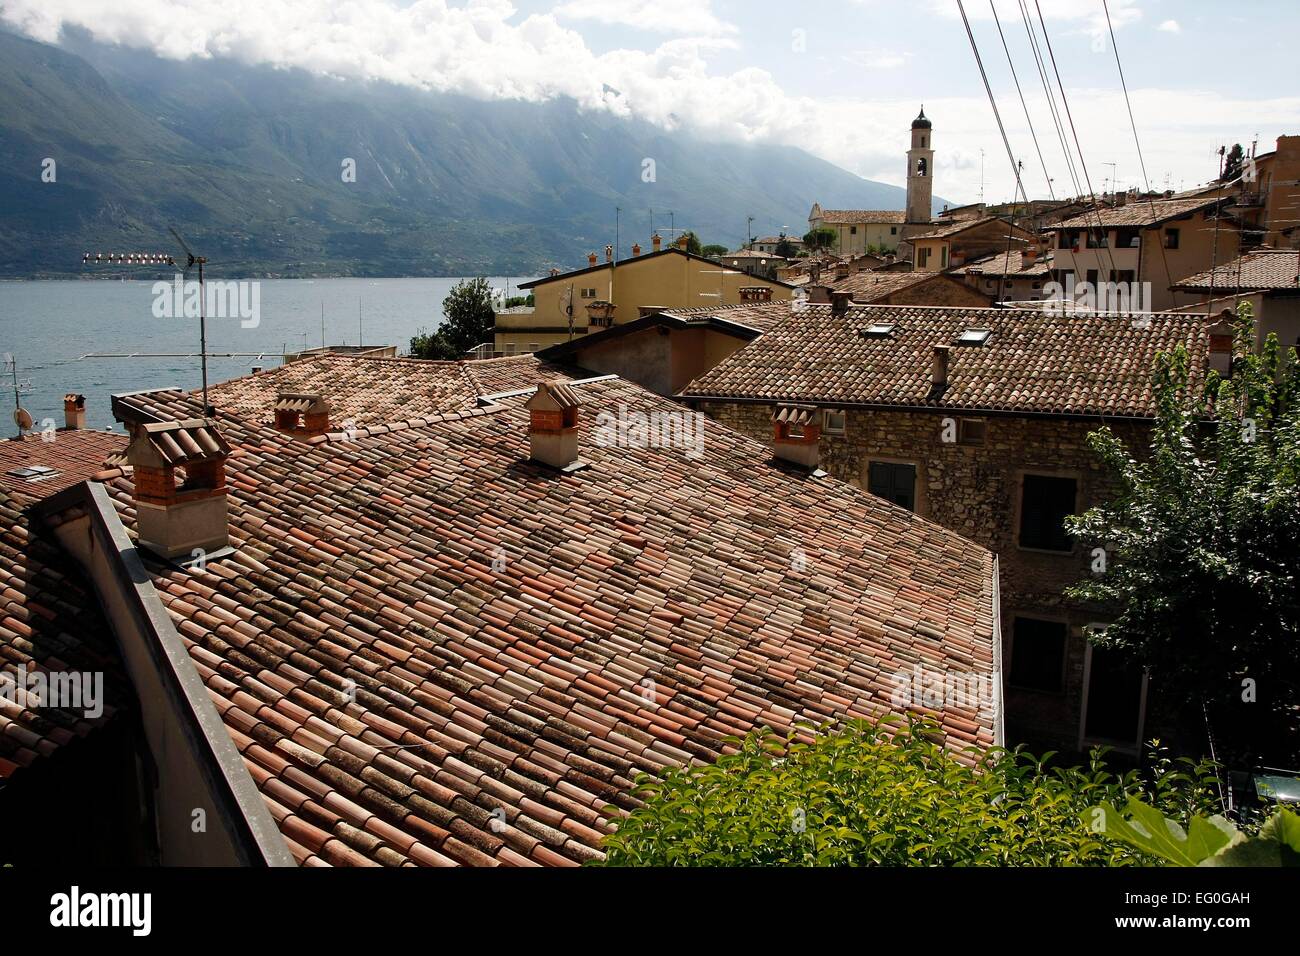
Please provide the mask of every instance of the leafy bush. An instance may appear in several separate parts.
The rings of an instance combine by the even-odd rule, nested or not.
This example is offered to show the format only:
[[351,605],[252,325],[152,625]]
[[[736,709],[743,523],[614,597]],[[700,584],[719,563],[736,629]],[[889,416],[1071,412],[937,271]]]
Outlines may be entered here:
[[1300,815],[1286,808],[1279,808],[1254,836],[1243,833],[1223,816],[1193,815],[1186,829],[1136,798],[1129,797],[1126,817],[1109,804],[1101,804],[1090,811],[1089,818],[1093,831],[1119,841],[1145,854],[1179,866],[1300,866]]
[[1164,812],[1180,817],[1214,809],[1210,767],[1184,759],[1175,763],[1159,753],[1146,774],[1108,772],[1097,750],[1088,768],[1049,767],[1050,753],[1039,759],[1021,751],[993,749],[965,764],[936,742],[935,726],[889,718],[877,724],[855,722],[840,731],[815,734],[810,741],[756,734],[734,742],[738,749],[710,765],[670,769],[660,779],[643,779],[639,793],[645,800],[605,841],[606,866],[1149,865],[1156,861],[1139,849],[1101,839],[1086,823],[1087,810],[1100,802],[1124,802],[1129,796],[1144,796]]

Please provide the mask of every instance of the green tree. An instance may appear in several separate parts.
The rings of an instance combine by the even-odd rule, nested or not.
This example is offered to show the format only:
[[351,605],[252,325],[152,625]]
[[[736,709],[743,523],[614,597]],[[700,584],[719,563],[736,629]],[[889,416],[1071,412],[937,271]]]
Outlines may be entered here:
[[774,249],[775,255],[788,259],[796,257],[799,251],[798,248],[786,235],[782,234]]
[[604,842],[606,865],[672,866],[935,865],[1123,865],[1155,862],[1139,849],[1100,840],[1088,825],[1088,810],[1099,802],[1123,803],[1131,796],[1143,796],[1175,818],[1215,809],[1209,765],[1158,758],[1146,776],[1132,770],[1120,777],[1106,770],[1098,750],[1088,768],[1053,768],[1029,754],[995,748],[965,763],[936,741],[935,725],[888,718],[877,724],[854,722],[842,730],[816,734],[810,742],[755,734],[735,743],[738,749],[712,764],[668,769],[660,779],[641,778],[643,803]]
[[1122,652],[1133,664],[1148,669],[1164,700],[1180,710],[1180,726],[1210,726],[1221,747],[1220,759],[1295,758],[1300,734],[1300,570],[1300,371],[1293,348],[1283,370],[1277,338],[1271,334],[1257,355],[1250,306],[1244,302],[1235,321],[1232,370],[1226,378],[1211,372],[1202,395],[1192,394],[1185,348],[1158,357],[1154,373],[1158,413],[1147,456],[1136,459],[1108,427],[1091,434],[1088,441],[1116,481],[1115,498],[1068,522],[1076,538],[1106,547],[1105,570],[1069,589],[1069,596],[1117,609],[1115,618],[1093,642]]
[[715,258],[725,255],[728,250],[725,245],[715,244],[709,244],[702,247],[701,253],[704,257]]
[[437,331],[431,334],[422,327],[410,341],[410,355],[416,358],[450,360],[460,359],[471,349],[490,339],[495,320],[491,288],[486,278],[480,277],[458,282],[443,300],[444,319]]
[[1229,181],[1235,178],[1240,174],[1244,160],[1244,151],[1242,145],[1238,143],[1233,146],[1226,156],[1221,181]]
[[833,249],[836,243],[836,231],[825,226],[809,231],[803,238],[804,245],[807,249],[816,251]]

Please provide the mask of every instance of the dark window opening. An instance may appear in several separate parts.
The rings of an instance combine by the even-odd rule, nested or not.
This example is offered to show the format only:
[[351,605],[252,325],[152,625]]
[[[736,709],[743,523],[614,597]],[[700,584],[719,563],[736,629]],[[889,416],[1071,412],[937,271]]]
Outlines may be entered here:
[[1019,542],[1021,547],[1063,552],[1072,551],[1072,542],[1065,528],[1064,519],[1075,512],[1076,480],[1072,478],[1051,477],[1036,475],[1025,475],[1023,479]]
[[1090,659],[1085,738],[1092,740],[1105,740],[1134,745],[1138,740],[1142,687],[1142,674],[1140,669],[1131,665],[1117,652],[1093,646]]
[[1061,692],[1063,688],[1063,675],[1067,638],[1067,625],[1062,622],[1016,617],[1013,621],[1013,637],[1010,682],[1014,687],[1051,692]]
[[916,469],[915,465],[872,461],[869,465],[869,492],[915,512]]

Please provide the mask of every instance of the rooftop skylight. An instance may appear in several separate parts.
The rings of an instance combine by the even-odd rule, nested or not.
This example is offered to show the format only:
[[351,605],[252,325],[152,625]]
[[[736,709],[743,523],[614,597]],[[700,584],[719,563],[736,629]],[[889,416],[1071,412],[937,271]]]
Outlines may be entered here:
[[991,334],[991,330],[985,329],[969,329],[962,332],[956,341],[958,345],[979,346],[985,344]]

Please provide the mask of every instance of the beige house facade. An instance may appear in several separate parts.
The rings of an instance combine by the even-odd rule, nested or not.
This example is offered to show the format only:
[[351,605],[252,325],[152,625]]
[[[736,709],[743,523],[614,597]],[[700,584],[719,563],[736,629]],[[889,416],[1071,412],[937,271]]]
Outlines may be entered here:
[[492,346],[498,354],[509,355],[533,352],[596,332],[635,321],[646,315],[667,309],[717,307],[749,301],[789,301],[794,285],[752,274],[688,253],[679,244],[615,262],[611,258],[600,264],[590,255],[589,267],[521,284],[521,290],[534,294],[534,308],[497,313]]

